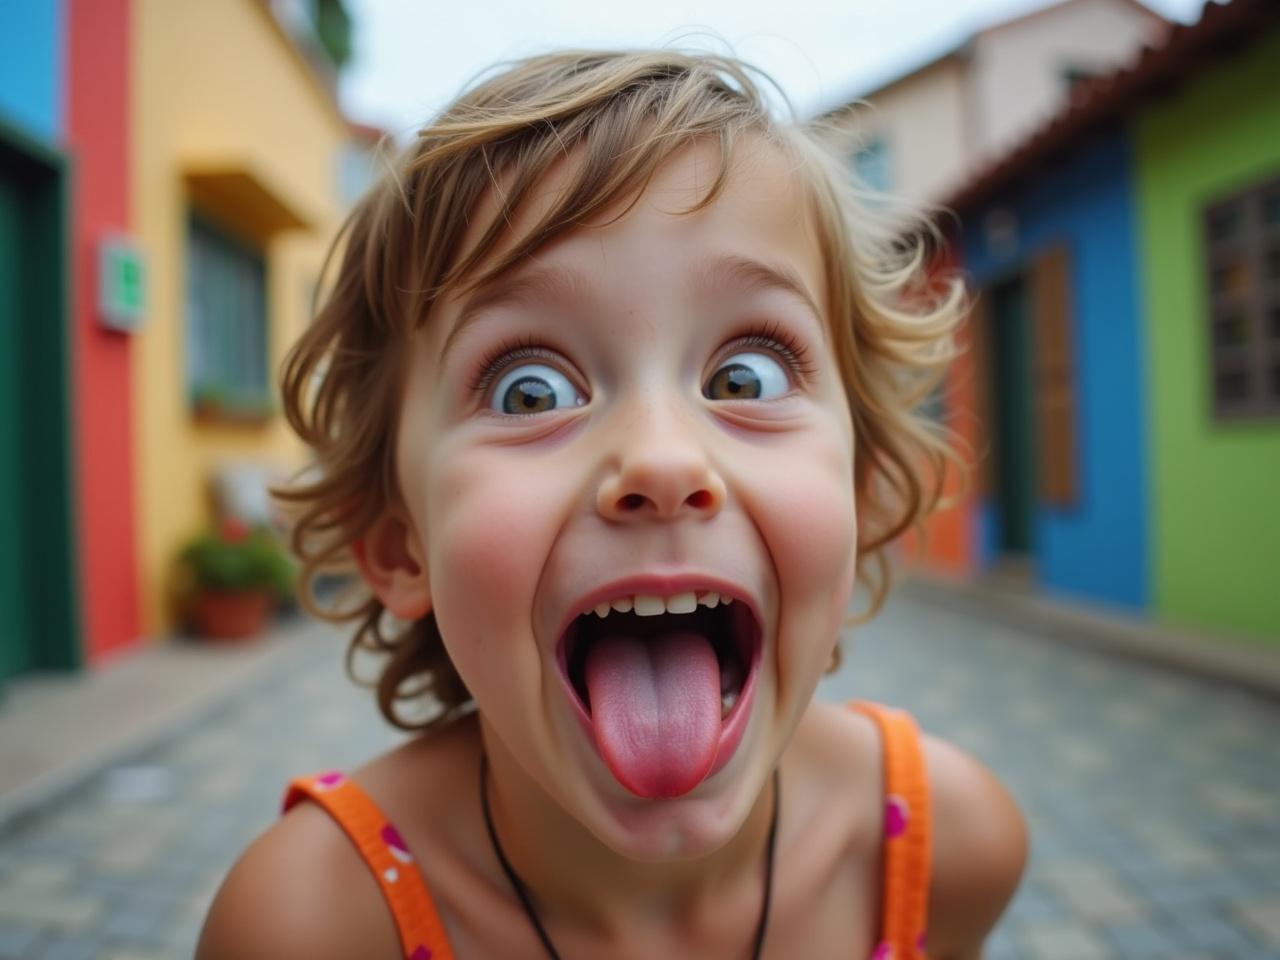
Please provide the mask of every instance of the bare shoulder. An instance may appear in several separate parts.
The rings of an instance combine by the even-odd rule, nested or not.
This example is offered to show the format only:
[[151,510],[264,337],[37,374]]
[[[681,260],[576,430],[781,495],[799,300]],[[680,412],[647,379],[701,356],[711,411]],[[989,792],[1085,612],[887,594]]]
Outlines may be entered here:
[[933,810],[933,874],[929,905],[930,956],[943,960],[964,960],[979,956],[981,945],[1014,894],[1027,860],[1028,838],[1023,817],[1008,791],[982,763],[945,741],[926,735],[922,739]]
[[[878,834],[879,798],[883,791],[882,768],[882,749],[876,727],[870,719],[846,707],[816,700],[808,708],[792,742],[791,754],[805,764],[815,784],[814,794],[819,805],[857,815],[873,813],[866,823],[850,823],[859,839],[863,833],[874,839]],[[831,796],[848,797],[849,803],[832,805]]]
[[348,838],[324,811],[309,803],[301,803],[257,839],[234,866],[213,901],[197,948],[196,960],[247,960],[299,956],[323,960],[355,957],[392,957],[400,955],[397,933],[376,883]]
[[812,872],[820,861],[828,871],[841,872],[870,899],[879,884],[884,784],[882,743],[873,720],[844,706],[815,700],[810,704],[782,760],[788,817],[806,826],[794,836],[813,847],[814,861],[807,861]]
[[[300,956],[321,960],[402,956],[401,944],[392,913],[380,887],[354,845],[330,815],[313,803],[301,802],[256,840],[231,870],[209,911],[195,960],[244,960]],[[429,890],[445,892],[468,877],[462,865],[471,861],[457,851],[468,831],[459,830],[459,803],[469,809],[457,790],[440,790],[438,784],[461,782],[477,769],[479,734],[473,718],[432,734],[410,739],[348,774],[417,854],[429,850],[430,857],[415,856]],[[436,907],[445,907],[447,898],[436,895]]]
[[[932,878],[928,910],[930,960],[977,960],[983,941],[1011,899],[1021,877],[1029,843],[1022,815],[1008,791],[982,763],[949,743],[924,734],[921,739],[932,806]],[[849,797],[849,804],[825,806],[861,812],[839,826],[848,831],[843,854],[864,865],[864,881],[871,890],[879,883],[879,852],[882,843],[883,747],[875,722],[856,710],[815,701],[807,712],[793,742],[810,756],[811,765],[820,771],[822,795]]]

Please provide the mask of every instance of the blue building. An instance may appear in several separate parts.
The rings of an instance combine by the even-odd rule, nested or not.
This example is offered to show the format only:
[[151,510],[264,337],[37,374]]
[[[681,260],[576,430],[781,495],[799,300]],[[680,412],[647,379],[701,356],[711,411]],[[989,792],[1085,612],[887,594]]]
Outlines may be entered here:
[[1147,527],[1145,497],[1143,378],[1135,238],[1136,216],[1128,138],[1112,130],[961,210],[960,257],[977,297],[973,321],[975,394],[988,448],[975,509],[975,562],[979,568],[1013,567],[1044,591],[1138,609],[1147,603]]

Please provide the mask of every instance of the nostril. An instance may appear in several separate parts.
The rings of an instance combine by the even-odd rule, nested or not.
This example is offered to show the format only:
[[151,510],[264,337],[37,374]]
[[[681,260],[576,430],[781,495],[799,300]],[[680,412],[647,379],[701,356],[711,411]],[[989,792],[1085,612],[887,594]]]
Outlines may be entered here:
[[686,501],[691,507],[698,510],[705,509],[711,506],[713,498],[709,490],[701,489],[689,495]]
[[634,493],[623,496],[618,503],[622,510],[628,512],[632,512],[641,508],[647,499],[642,495]]

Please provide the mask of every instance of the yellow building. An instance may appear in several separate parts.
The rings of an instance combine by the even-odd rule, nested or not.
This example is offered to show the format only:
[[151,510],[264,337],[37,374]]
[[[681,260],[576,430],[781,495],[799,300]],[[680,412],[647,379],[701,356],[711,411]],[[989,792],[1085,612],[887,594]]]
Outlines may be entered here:
[[138,336],[133,375],[138,548],[144,634],[155,635],[175,625],[170,595],[175,555],[183,542],[211,520],[210,480],[216,471],[232,462],[300,466],[304,453],[279,414],[277,375],[286,349],[306,323],[324,252],[344,213],[339,168],[350,135],[332,93],[333,69],[345,57],[341,32],[337,57],[319,38],[335,17],[346,22],[340,0],[297,0],[293,3],[252,0],[135,0],[133,11],[131,190],[132,222],[147,263],[148,314]]

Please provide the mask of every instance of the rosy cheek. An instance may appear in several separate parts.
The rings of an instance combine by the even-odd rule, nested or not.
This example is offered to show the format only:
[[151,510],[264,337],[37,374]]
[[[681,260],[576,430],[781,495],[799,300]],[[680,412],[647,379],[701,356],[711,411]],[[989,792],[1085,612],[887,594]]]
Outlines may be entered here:
[[437,602],[437,618],[452,654],[464,663],[499,657],[501,662],[538,655],[529,638],[531,604],[555,533],[555,519],[558,514],[557,485],[541,471],[519,470],[509,459],[488,451],[459,455],[439,461],[450,465],[433,478],[428,498],[428,544],[432,590]]
[[791,580],[831,589],[833,572],[844,570],[852,561],[856,540],[856,520],[851,472],[825,458],[815,457],[791,462],[804,462],[804,469],[780,467],[772,484],[781,503],[774,514],[781,521],[774,532],[778,551],[785,554],[788,561],[781,573]]
[[[811,443],[770,460],[758,472],[753,488],[757,496],[768,499],[768,505],[755,510],[790,612],[813,611],[813,619],[807,618],[801,629],[829,632],[839,628],[848,600],[856,562],[856,524],[851,464],[839,444]],[[790,465],[804,463],[803,470]]]

